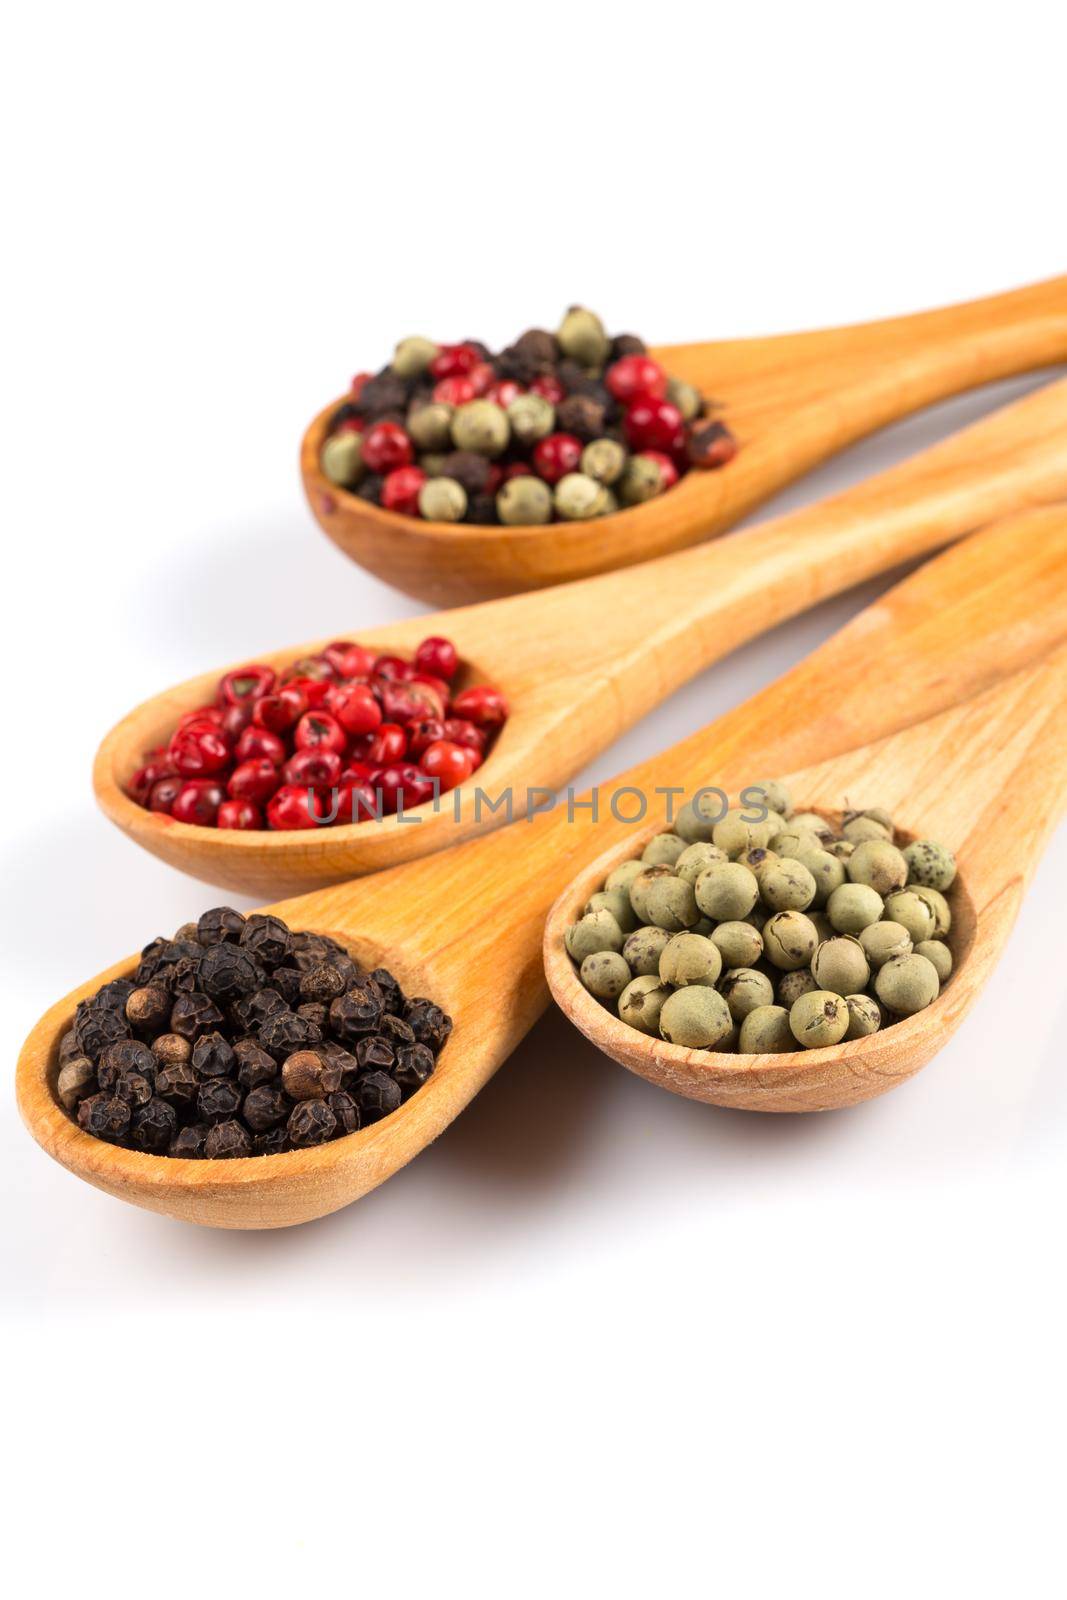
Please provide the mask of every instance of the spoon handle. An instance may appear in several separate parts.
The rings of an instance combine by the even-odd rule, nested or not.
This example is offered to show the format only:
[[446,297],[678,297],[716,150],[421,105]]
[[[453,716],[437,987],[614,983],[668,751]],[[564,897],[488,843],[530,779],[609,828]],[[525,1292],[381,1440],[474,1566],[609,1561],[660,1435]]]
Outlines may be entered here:
[[[781,410],[784,397],[791,412],[799,398],[850,394],[850,409],[861,395],[866,414],[862,431],[872,430],[892,418],[978,384],[1061,361],[1067,322],[1067,276],[1058,276],[1029,286],[956,305],[866,323],[799,333],[668,347],[660,352],[669,370],[714,396],[719,384],[731,395],[731,420],[744,436]],[[855,412],[849,412],[847,437],[857,437]],[[776,393],[773,378],[779,368],[784,381],[781,394]]]
[[581,698],[584,727],[596,729],[599,749],[700,670],[779,622],[896,565],[912,560],[1019,508],[1067,498],[1067,379],[1035,392],[907,461],[830,499],[684,553],[558,588],[452,613],[470,650],[489,673],[506,676],[518,706],[565,723]]

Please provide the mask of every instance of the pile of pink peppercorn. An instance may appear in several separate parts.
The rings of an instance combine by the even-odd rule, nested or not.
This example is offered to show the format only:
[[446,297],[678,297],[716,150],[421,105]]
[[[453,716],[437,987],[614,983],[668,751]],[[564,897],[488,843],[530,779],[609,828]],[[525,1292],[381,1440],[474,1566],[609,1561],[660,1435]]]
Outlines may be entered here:
[[482,764],[509,712],[500,691],[486,684],[454,688],[460,664],[454,644],[442,637],[424,639],[410,662],[395,654],[380,654],[351,641],[336,641],[317,654],[297,661],[280,675],[266,665],[248,665],[221,678],[214,703],[185,713],[167,744],[146,753],[145,764],[131,777],[127,792],[138,804],[184,823],[237,830],[287,830],[349,824],[409,810],[464,782]]
[[518,525],[597,518],[648,500],[672,488],[691,467],[718,468],[732,459],[738,447],[724,423],[710,415],[710,403],[690,384],[668,374],[635,335],[608,336],[598,316],[583,307],[571,307],[555,333],[531,328],[496,356],[476,340],[441,345],[417,336],[398,343],[392,362],[376,374],[362,372],[353,379],[350,396],[332,415],[320,459],[323,474],[334,484],[392,512],[434,521]]

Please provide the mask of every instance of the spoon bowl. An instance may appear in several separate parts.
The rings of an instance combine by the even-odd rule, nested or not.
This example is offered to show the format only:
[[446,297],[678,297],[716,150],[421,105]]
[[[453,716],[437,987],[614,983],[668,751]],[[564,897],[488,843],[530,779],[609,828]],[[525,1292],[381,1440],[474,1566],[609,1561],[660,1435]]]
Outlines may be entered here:
[[716,413],[738,439],[739,454],[721,470],[689,472],[667,495],[594,521],[515,527],[436,523],[388,512],[331,483],[321,472],[320,453],[340,398],[314,418],[301,442],[301,473],[310,506],[325,534],[352,559],[402,591],[437,605],[450,605],[568,582],[682,550],[730,527],[774,493],[830,456],[884,425],[945,397],[1010,375],[1067,359],[1067,276],[963,305],[861,325],[795,334],[671,346],[652,351],[667,371],[715,398]]
[[[406,816],[296,832],[238,831],[193,826],[141,808],[124,791],[147,751],[169,737],[182,714],[212,698],[222,668],[157,695],[124,718],[104,739],[94,765],[94,786],[101,809],[134,841],[185,872],[216,885],[274,899],[405,863],[489,830],[527,811],[533,789],[548,795],[688,678],[761,632],[830,596],[1025,506],[1067,498],[1067,383],[1066,379],[1029,395],[923,453],[830,499],[694,550],[599,577],[358,633],[361,641],[387,651],[411,652],[427,633],[448,633],[476,679],[489,679],[505,692],[512,714],[474,782]],[[320,641],[259,656],[277,668],[322,648]]]
[[[960,965],[969,982],[999,946],[1023,890],[1014,878],[998,902],[986,904],[982,860],[968,839],[964,810],[910,802],[889,759],[858,774],[848,755],[858,747],[906,739],[909,731],[972,700],[981,714],[997,686],[1016,685],[1019,721],[1002,723],[1005,747],[1021,750],[1044,656],[1067,641],[1067,508],[1028,513],[975,536],[933,561],[880,598],[782,680],[675,747],[596,791],[570,817],[563,808],[370,878],[326,888],[273,907],[291,926],[329,933],[366,962],[385,962],[411,990],[422,988],[451,1014],[456,1025],[433,1077],[394,1114],[367,1130],[310,1151],[227,1162],[189,1162],[125,1152],[95,1139],[73,1124],[55,1098],[59,1043],[78,1001],[137,964],[133,955],[73,991],[44,1015],[26,1040],[16,1072],[19,1109],[32,1135],[51,1156],[81,1178],[129,1202],[182,1219],[225,1228],[266,1228],[296,1224],[337,1210],[381,1183],[435,1138],[481,1088],[549,1001],[541,947],[545,918],[555,898],[611,846],[630,854],[639,835],[608,806],[612,787],[650,793],[667,778],[690,792],[711,778],[729,791],[771,771],[792,774],[796,794],[835,806],[846,791],[853,800],[900,801],[897,811],[951,841],[966,840],[962,869],[987,931]],[[1055,797],[1057,772],[1045,760],[1045,795]],[[945,995],[949,1006],[967,992],[953,980]],[[930,774],[931,795],[941,792],[937,770]]]

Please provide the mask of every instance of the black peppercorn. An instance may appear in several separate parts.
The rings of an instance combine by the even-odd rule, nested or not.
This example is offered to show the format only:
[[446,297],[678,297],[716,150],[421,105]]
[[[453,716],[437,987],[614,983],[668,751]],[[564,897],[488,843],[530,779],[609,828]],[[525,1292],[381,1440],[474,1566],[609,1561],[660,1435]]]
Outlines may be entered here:
[[131,1118],[131,1108],[120,1097],[101,1092],[80,1101],[77,1117],[80,1128],[98,1138],[111,1141],[123,1137],[128,1131]]
[[156,1038],[150,1046],[153,1055],[158,1063],[163,1065],[184,1064],[191,1060],[192,1047],[190,1041],[175,1033],[165,1033]]
[[273,988],[282,998],[285,1004],[291,1008],[295,1007],[299,1000],[299,982],[301,974],[298,968],[291,966],[283,966],[275,969],[271,975],[271,983]]
[[318,1002],[307,1002],[299,1005],[296,1009],[296,1015],[325,1031],[328,1021],[328,1006]]
[[471,523],[493,525],[499,522],[495,496],[486,492],[470,495],[467,511],[464,520]]
[[221,1078],[231,1075],[237,1067],[233,1048],[217,1030],[200,1037],[194,1045],[191,1060],[192,1067],[201,1078]]
[[204,1152],[207,1159],[234,1159],[250,1156],[253,1150],[252,1135],[238,1120],[227,1120],[219,1123],[211,1127],[206,1136]]
[[630,334],[622,334],[615,337],[612,343],[612,360],[616,361],[627,355],[643,355],[648,351],[645,343],[640,337]]
[[605,417],[604,404],[586,394],[572,394],[557,407],[557,425],[561,431],[574,434],[580,439],[589,441],[603,436]]
[[125,1016],[107,1009],[93,1010],[79,1006],[74,1027],[74,1032],[78,1053],[87,1057],[95,1065],[104,1051],[113,1042],[130,1036],[131,1030]]
[[401,1087],[385,1072],[375,1071],[360,1075],[354,1082],[351,1091],[357,1101],[364,1125],[377,1121],[398,1108],[402,1100]]
[[210,910],[201,915],[196,926],[197,937],[201,945],[210,946],[225,941],[235,942],[239,940],[245,925],[245,917],[231,907],[221,906]]
[[394,1075],[401,1087],[408,1090],[414,1090],[421,1086],[433,1073],[435,1065],[433,1052],[426,1044],[417,1043],[399,1048]]
[[170,1017],[170,1031],[193,1042],[204,1034],[219,1029],[225,1020],[219,1010],[206,995],[198,993],[180,994],[175,1000]]
[[345,991],[345,983],[342,974],[332,965],[324,962],[314,966],[302,973],[300,981],[300,993],[303,1001],[310,1002],[328,1003]]
[[405,999],[401,986],[391,972],[384,968],[377,968],[369,975],[381,994],[385,1012],[395,1014],[402,1011]]
[[134,1072],[154,1083],[156,1070],[156,1060],[151,1051],[143,1042],[131,1039],[124,1039],[111,1044],[102,1052],[97,1067],[97,1074],[101,1089],[110,1091],[123,1072]]
[[428,999],[419,997],[409,1000],[405,1012],[405,1017],[413,1031],[418,1042],[427,1044],[436,1055],[442,1049],[452,1030],[452,1021],[438,1006]]
[[736,439],[722,422],[706,422],[696,426],[690,436],[688,446],[689,459],[695,466],[708,468],[721,466],[730,461],[737,452]]
[[241,1107],[242,1093],[236,1083],[228,1079],[210,1079],[200,1085],[197,1095],[196,1104],[198,1117],[209,1124],[226,1120],[235,1116]]
[[251,1039],[244,1039],[237,1042],[232,1049],[237,1063],[237,1081],[246,1090],[251,1090],[274,1079],[278,1073],[278,1064],[272,1056]]
[[254,1134],[268,1131],[287,1119],[291,1106],[288,1096],[274,1086],[261,1086],[251,1090],[246,1096],[242,1108],[242,1117]]
[[381,1019],[379,1033],[396,1045],[415,1043],[415,1035],[410,1025],[400,1016],[392,1014],[386,1014]]
[[387,367],[381,373],[365,382],[359,396],[359,409],[363,416],[370,420],[379,420],[386,413],[406,410],[408,396],[407,383]]
[[281,1076],[284,1089],[291,1099],[297,1101],[327,1095],[341,1088],[342,1070],[333,1062],[313,1050],[301,1050],[290,1055],[283,1064]]
[[287,1152],[293,1148],[286,1127],[278,1127],[268,1132],[255,1135],[253,1139],[253,1154],[258,1156],[282,1154]]
[[159,1097],[153,1097],[133,1112],[130,1131],[131,1141],[137,1149],[150,1153],[157,1153],[168,1148],[177,1130],[177,1115],[173,1106]]
[[296,1051],[313,1048],[322,1041],[322,1031],[318,1026],[291,1012],[284,1012],[271,1017],[259,1028],[258,1037],[260,1045],[279,1062]]
[[372,503],[381,504],[381,492],[384,479],[381,475],[373,473],[367,473],[361,481],[355,490],[356,496]]
[[127,1071],[120,1074],[113,1087],[113,1093],[123,1100],[133,1109],[146,1105],[153,1096],[153,1087],[148,1079],[136,1072]]
[[130,995],[134,992],[135,985],[130,979],[116,979],[103,986],[92,999],[90,1003],[94,1009],[107,1009],[124,1013]]
[[184,1159],[201,1159],[204,1155],[206,1137],[209,1129],[204,1124],[191,1124],[179,1130],[172,1141],[168,1151],[169,1156]]
[[287,1127],[289,1137],[294,1148],[307,1148],[322,1144],[333,1136],[337,1126],[335,1114],[325,1099],[310,1099],[296,1105],[289,1117]]
[[199,1078],[188,1063],[177,1062],[170,1065],[160,1067],[156,1076],[156,1095],[180,1109],[191,1107],[195,1102],[200,1083]]
[[288,1011],[290,1006],[287,1000],[276,987],[270,986],[259,990],[251,995],[234,1002],[235,1012],[239,1011],[246,1026],[256,1028],[271,1017]]
[[128,997],[125,1008],[126,1018],[136,1030],[153,1033],[166,1026],[173,1001],[169,993],[163,986],[153,984],[134,989]]
[[329,1019],[331,1027],[340,1038],[353,1040],[363,1035],[374,1031],[382,1013],[381,993],[365,982],[352,988],[330,1004]]
[[395,1047],[390,1040],[380,1035],[373,1035],[360,1039],[356,1046],[355,1055],[360,1071],[381,1070],[387,1072],[392,1072],[396,1058]]
[[358,1131],[361,1125],[361,1112],[355,1099],[349,1092],[342,1090],[328,1095],[328,1104],[335,1117],[339,1133],[348,1134]]
[[246,919],[240,934],[239,943],[268,970],[284,963],[291,949],[292,937],[288,928],[280,919],[267,914],[252,914]]
[[229,943],[218,943],[207,948],[199,960],[199,987],[215,1000],[232,1000],[237,996],[255,992],[263,987],[264,972],[259,963],[245,948]]
[[58,1059],[60,1067],[66,1065],[68,1061],[80,1055],[73,1028],[71,1028],[61,1037],[58,1053]]
[[491,464],[488,458],[471,451],[457,450],[446,455],[441,464],[440,475],[452,478],[459,482],[470,497],[484,491],[490,478]]

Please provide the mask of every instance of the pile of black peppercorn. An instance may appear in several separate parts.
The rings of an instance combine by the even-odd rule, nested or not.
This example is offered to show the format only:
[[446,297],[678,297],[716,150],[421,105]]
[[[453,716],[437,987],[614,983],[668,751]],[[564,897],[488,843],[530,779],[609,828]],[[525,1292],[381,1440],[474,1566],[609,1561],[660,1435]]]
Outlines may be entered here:
[[407,998],[395,978],[384,968],[365,973],[337,941],[325,935],[292,931],[277,917],[218,907],[179,929],[173,940],[159,937],[146,946],[133,978],[113,980],[80,1005],[59,1049],[58,1098],[83,1130],[114,1145],[157,1155],[197,1159],[270,1155],[315,1146],[356,1131],[392,1113],[428,1079],[452,1028],[451,1019],[428,998]]

